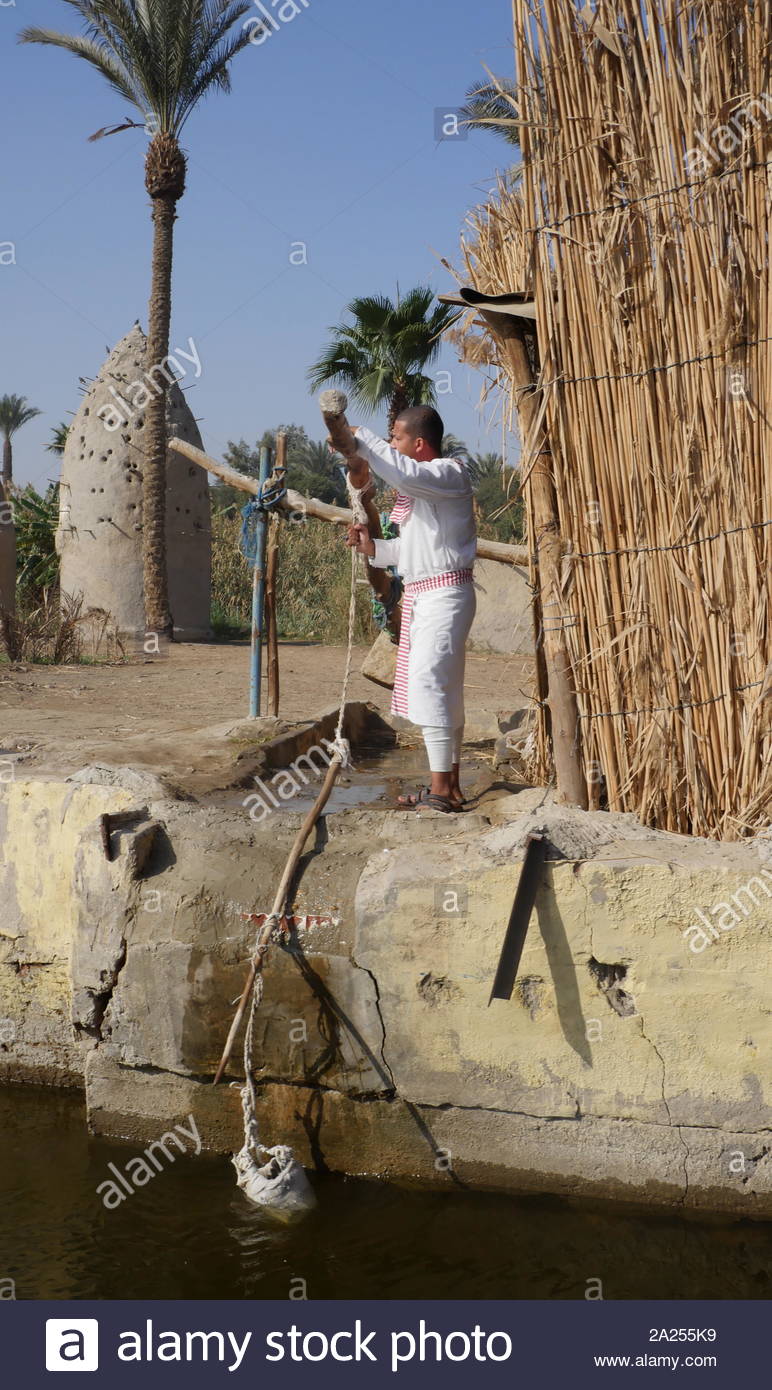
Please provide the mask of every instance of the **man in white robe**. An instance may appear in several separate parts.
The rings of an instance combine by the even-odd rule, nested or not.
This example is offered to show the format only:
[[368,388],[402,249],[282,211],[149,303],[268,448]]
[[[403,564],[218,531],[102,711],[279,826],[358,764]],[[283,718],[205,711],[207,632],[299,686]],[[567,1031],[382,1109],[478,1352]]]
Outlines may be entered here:
[[431,772],[431,788],[400,799],[400,805],[411,806],[420,803],[448,813],[463,808],[459,777],[464,721],[465,646],[476,608],[473,580],[476,540],[472,487],[466,466],[459,460],[440,457],[444,427],[438,412],[430,407],[412,407],[399,414],[389,444],[366,428],[356,428],[357,453],[381,479],[398,490],[394,519],[400,522],[400,537],[395,540],[371,540],[367,526],[353,525],[347,541],[379,567],[394,566],[404,581],[401,634],[392,709],[421,727]]

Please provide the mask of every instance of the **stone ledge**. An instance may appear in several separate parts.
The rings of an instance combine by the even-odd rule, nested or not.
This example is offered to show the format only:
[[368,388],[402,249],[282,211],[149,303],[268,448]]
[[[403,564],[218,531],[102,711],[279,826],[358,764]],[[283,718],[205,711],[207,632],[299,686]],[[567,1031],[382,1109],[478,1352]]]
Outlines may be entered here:
[[[402,1099],[353,1099],[333,1090],[270,1083],[259,1091],[258,1120],[264,1143],[288,1143],[307,1168],[447,1189],[460,1183],[471,1188],[520,1194],[542,1193],[730,1214],[739,1217],[772,1220],[772,1163],[769,1158],[770,1135],[721,1135],[723,1149],[718,1150],[711,1130],[688,1130],[686,1142],[675,1127],[585,1116],[580,1120],[554,1119],[476,1109],[417,1107]],[[238,1150],[243,1140],[239,1088],[218,1088],[163,1072],[137,1073],[121,1066],[98,1049],[87,1064],[87,1101],[90,1131],[144,1146],[179,1120],[192,1113],[205,1151],[220,1153]],[[731,1145],[734,1151],[767,1149],[767,1156],[729,1185],[719,1164]]]

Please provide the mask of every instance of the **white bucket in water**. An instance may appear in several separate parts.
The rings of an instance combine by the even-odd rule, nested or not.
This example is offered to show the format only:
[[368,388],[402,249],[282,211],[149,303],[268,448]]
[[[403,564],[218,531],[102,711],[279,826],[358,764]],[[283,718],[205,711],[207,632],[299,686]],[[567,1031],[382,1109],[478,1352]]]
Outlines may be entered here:
[[238,1175],[237,1184],[251,1202],[269,1211],[279,1219],[287,1221],[299,1219],[316,1207],[316,1199],[303,1167],[294,1157],[291,1148],[281,1145],[259,1151],[268,1158],[260,1165],[251,1148],[246,1145],[232,1159]]

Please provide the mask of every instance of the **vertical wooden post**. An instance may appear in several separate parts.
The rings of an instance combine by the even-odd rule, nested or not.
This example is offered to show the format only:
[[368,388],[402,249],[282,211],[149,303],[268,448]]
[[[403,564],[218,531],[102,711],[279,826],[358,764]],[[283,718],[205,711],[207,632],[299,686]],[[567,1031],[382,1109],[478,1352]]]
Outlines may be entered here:
[[[266,567],[266,616],[267,638],[267,713],[276,717],[279,711],[280,685],[277,615],[277,581],[280,529],[280,517],[274,511],[269,517],[269,526]],[[274,470],[286,470],[287,439],[284,431],[277,434]]]
[[267,714],[274,716],[278,716],[280,691],[278,644],[276,600],[276,587],[279,550],[280,522],[278,515],[272,514],[269,519],[269,526],[266,571],[266,617],[267,639]]
[[[256,520],[256,549],[253,572],[249,716],[256,719],[260,714],[262,659],[262,644],[264,628],[265,588],[265,556],[267,525],[267,517],[264,510],[259,510]],[[264,445],[260,450],[260,465],[259,482],[262,489],[267,480],[271,465],[271,450]]]
[[[546,670],[547,697],[558,800],[587,810],[588,798],[586,780],[582,772],[577,703],[571,662],[562,622],[563,606],[560,583],[562,547],[548,441],[545,434],[541,438],[529,481],[535,528],[533,547],[538,557],[538,577],[544,662]],[[519,395],[519,409],[526,437],[534,427],[540,403],[539,393],[535,387],[522,324],[514,317],[482,312],[482,317],[497,337]]]

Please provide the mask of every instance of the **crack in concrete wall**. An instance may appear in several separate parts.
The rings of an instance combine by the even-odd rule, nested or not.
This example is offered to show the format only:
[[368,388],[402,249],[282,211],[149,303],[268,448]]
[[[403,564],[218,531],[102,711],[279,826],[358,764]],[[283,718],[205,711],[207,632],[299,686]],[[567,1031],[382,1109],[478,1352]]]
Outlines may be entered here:
[[[259,1082],[270,1130],[337,1170],[408,1175],[538,1191],[607,1192],[693,1208],[707,1203],[755,1215],[768,1199],[772,1131],[759,1066],[769,1035],[763,995],[748,979],[747,955],[766,943],[762,922],[751,922],[703,961],[693,962],[680,932],[696,892],[718,894],[727,873],[749,878],[723,847],[704,847],[699,862],[673,867],[615,846],[604,862],[549,860],[513,1001],[486,1004],[516,877],[521,827],[438,826],[413,844],[413,822],[389,822],[387,852],[339,818],[323,853],[307,857],[298,904],[310,912],[336,911],[300,937],[295,962],[277,951],[272,968]],[[18,1068],[37,1055],[55,1073],[72,1055],[86,1072],[89,1113],[103,1133],[121,1133],[187,1109],[209,1127],[210,1147],[223,1151],[233,1101],[228,1088],[211,1088],[210,1054],[222,1044],[223,1020],[242,984],[247,927],[229,930],[235,902],[250,907],[287,856],[282,833],[259,835],[226,811],[147,800],[168,831],[167,855],[152,859],[164,896],[163,917],[143,917],[137,828],[113,832],[114,859],[104,859],[95,825],[112,804],[104,787],[29,786],[15,811],[46,853],[44,883],[27,845],[16,845],[14,867],[23,876],[18,919],[33,923],[27,938],[14,931],[11,954],[28,974],[31,1025]],[[59,1027],[70,981],[83,995],[72,1022],[94,1028],[66,1057]],[[459,922],[437,910],[436,887],[453,877],[468,888],[469,906]],[[730,1146],[748,1152],[742,1179],[726,1174]],[[587,835],[609,844],[610,817],[588,818]],[[638,1013],[632,1016],[609,991],[626,984]],[[746,990],[743,1020],[730,1003],[736,980]],[[294,1012],[308,1025],[302,1043],[289,1035]],[[719,1057],[710,1051],[718,1014],[724,1044]],[[602,1013],[602,1040],[593,1035],[591,1013]],[[66,827],[61,824],[62,796],[70,801]],[[52,985],[36,991],[35,980],[48,974]]]
[[682,1205],[686,1202],[689,1190],[689,1180],[688,1163],[690,1155],[688,1146],[684,1139],[681,1126],[674,1124],[666,1091],[666,1067],[664,1058],[655,1042],[646,1034],[643,1016],[639,1015],[641,1022],[641,1035],[652,1049],[659,1061],[661,1069],[662,1101],[666,1111],[669,1125],[677,1134],[683,1149],[683,1170],[684,1188],[682,1200]]

